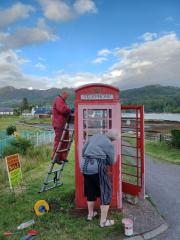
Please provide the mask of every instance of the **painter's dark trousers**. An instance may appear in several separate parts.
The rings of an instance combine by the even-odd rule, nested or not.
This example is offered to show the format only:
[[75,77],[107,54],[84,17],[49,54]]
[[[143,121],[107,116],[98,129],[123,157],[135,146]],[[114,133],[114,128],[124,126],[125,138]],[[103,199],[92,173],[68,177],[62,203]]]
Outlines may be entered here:
[[[54,140],[53,155],[55,154],[59,143],[60,142],[63,131],[63,130],[62,126],[61,128],[59,127],[55,127],[54,129],[55,135]],[[59,162],[60,161],[68,160],[67,159],[67,152],[62,152],[57,154]],[[68,143],[69,142],[65,142],[61,143],[61,149],[67,149]],[[65,134],[64,140],[68,140],[69,138],[69,133],[67,130]]]
[[[112,188],[110,176],[108,175],[107,166],[104,162],[106,160],[100,158],[96,159],[92,159],[98,162],[98,174],[91,174],[93,175],[84,174],[84,185],[85,189],[84,190],[85,196],[86,196],[88,201],[95,201],[96,199],[96,197],[100,197],[101,203],[101,205],[108,205],[111,203],[112,197]],[[87,157],[83,157],[85,158],[84,170],[86,169],[88,164],[93,160]],[[98,188],[99,186],[99,190]]]

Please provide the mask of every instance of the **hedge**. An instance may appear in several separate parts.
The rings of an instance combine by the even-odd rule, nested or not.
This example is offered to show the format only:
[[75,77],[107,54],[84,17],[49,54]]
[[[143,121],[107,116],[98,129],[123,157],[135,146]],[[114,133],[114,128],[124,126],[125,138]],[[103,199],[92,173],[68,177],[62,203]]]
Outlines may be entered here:
[[171,129],[172,141],[172,145],[178,148],[180,148],[180,129],[173,129],[172,131]]

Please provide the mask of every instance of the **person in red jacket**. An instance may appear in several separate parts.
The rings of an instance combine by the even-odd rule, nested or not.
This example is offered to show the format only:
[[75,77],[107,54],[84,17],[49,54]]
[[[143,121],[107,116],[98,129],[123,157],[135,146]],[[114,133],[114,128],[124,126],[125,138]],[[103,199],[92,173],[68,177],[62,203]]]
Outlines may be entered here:
[[[69,94],[66,92],[62,92],[62,94],[56,97],[54,100],[52,107],[52,125],[54,129],[55,135],[54,141],[53,154],[52,159],[55,154],[57,148],[63,131],[63,128],[71,111],[71,110],[67,104],[66,105],[66,100]],[[56,162],[60,162],[66,160],[67,155],[66,152],[62,152],[64,153],[58,153],[57,156]],[[66,143],[62,143],[62,145],[61,145],[63,149],[66,148]],[[68,139],[68,131],[65,136],[65,139]]]

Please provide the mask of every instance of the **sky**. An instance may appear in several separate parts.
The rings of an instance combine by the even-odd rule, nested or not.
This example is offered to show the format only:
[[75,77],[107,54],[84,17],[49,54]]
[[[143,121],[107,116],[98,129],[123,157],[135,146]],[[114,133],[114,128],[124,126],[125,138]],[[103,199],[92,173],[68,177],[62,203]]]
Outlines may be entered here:
[[173,86],[180,87],[180,0],[30,0],[0,0],[0,87],[11,86],[18,88],[41,89],[71,87],[75,88],[85,84],[94,83],[101,83],[110,84],[119,87],[121,90],[142,87],[148,85],[159,84],[165,86]]

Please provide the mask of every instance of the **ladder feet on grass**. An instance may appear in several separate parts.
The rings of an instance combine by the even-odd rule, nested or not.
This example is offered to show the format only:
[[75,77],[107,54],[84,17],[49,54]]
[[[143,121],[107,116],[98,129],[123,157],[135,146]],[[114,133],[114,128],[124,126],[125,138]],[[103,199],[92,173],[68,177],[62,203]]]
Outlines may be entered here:
[[[68,117],[62,132],[61,139],[59,139],[58,147],[57,148],[54,155],[53,155],[51,163],[48,170],[47,176],[46,176],[43,184],[39,193],[44,192],[59,186],[62,186],[63,184],[61,181],[62,172],[66,163],[69,161],[67,160],[62,160],[64,161],[59,160],[58,155],[62,153],[66,155],[67,158],[71,145],[73,141],[74,135],[74,127],[73,129],[71,125],[71,130],[69,127],[70,123],[72,126],[74,122],[74,115],[72,114]],[[68,135],[68,140],[67,138]]]

